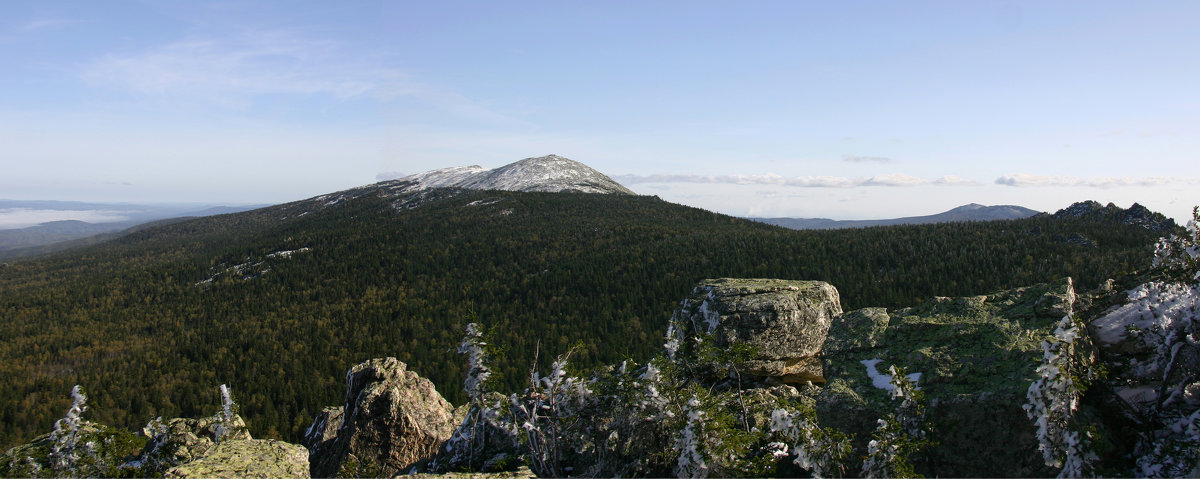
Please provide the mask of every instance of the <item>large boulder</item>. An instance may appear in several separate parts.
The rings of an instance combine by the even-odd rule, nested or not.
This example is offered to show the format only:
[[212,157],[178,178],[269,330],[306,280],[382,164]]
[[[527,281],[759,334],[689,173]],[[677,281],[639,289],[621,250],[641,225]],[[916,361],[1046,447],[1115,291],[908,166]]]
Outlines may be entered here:
[[274,440],[239,439],[223,441],[199,459],[166,471],[165,477],[170,478],[252,477],[273,478],[309,478],[309,453],[303,446]]
[[[455,428],[454,407],[438,393],[430,381],[407,369],[405,363],[391,357],[369,360],[348,370],[346,399],[340,419],[330,411],[324,411],[310,428],[305,440],[311,454],[311,474],[316,477],[343,476],[347,477],[388,476],[408,472],[414,465],[435,455],[440,445],[450,437]],[[340,422],[335,434],[330,431],[335,422]]]
[[824,383],[820,360],[816,357],[824,342],[833,318],[842,313],[838,291],[827,283],[816,281],[795,281],[775,279],[738,279],[724,278],[705,280],[696,285],[691,296],[683,301],[672,319],[677,334],[685,341],[709,337],[720,351],[741,346],[750,354],[750,358],[739,360],[735,365],[739,373],[772,378],[787,383]]

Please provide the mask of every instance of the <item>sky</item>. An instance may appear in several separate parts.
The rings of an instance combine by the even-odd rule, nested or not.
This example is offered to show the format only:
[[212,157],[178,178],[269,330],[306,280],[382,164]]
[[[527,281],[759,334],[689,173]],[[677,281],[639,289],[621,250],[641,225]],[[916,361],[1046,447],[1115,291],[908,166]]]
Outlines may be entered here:
[[1143,205],[1184,222],[1200,197],[1200,2],[824,1],[344,1],[11,1],[0,2],[0,199],[151,203],[265,204],[292,201],[436,168],[472,165],[495,167],[530,157],[558,154],[587,164],[640,193],[732,215],[865,219],[934,214],[966,203],[1011,204],[1052,212],[1082,200]]

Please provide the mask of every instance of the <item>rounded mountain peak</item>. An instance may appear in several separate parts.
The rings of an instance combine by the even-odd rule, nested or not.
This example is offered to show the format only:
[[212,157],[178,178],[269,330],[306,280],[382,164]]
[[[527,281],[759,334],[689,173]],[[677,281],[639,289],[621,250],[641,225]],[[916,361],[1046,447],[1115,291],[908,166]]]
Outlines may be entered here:
[[614,194],[636,194],[603,174],[582,163],[557,155],[552,154],[547,156],[527,158],[492,170],[485,170],[479,167],[449,168],[412,176],[404,179],[415,180],[423,187],[456,187],[468,189],[537,192],[572,192]]

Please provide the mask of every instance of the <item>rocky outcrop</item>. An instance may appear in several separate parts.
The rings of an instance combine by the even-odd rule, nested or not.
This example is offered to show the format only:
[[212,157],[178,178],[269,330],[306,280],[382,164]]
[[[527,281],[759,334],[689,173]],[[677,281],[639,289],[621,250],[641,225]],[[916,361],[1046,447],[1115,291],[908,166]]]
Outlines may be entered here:
[[1123,209],[1112,203],[1103,206],[1095,201],[1084,201],[1075,203],[1053,214],[1057,218],[1082,218],[1097,221],[1107,221],[1115,224],[1132,225],[1158,232],[1168,232],[1177,227],[1176,223],[1171,219],[1159,213],[1154,212],[1136,202],[1127,209]]
[[846,312],[834,318],[822,350],[827,353],[833,353],[852,350],[877,347],[888,326],[890,319],[886,309],[875,307]]
[[[1200,332],[1200,285],[1158,282],[1143,283],[1125,293],[1125,302],[1112,307],[1089,324],[1089,333],[1100,348],[1113,393],[1120,401],[1111,408],[1120,413],[1118,419],[1139,427],[1140,437],[1151,438],[1158,444],[1185,444],[1196,441],[1195,430],[1200,424],[1200,344],[1195,341]],[[1143,444],[1139,453],[1151,458],[1147,463],[1162,463],[1150,446]],[[1167,475],[1185,472],[1190,468],[1169,467]],[[1149,474],[1153,469],[1141,469],[1138,474]]]
[[311,457],[326,457],[330,455],[338,432],[342,425],[342,419],[345,408],[341,406],[324,407],[314,419],[312,423],[306,430],[301,442],[309,450]]
[[253,477],[270,478],[309,478],[309,453],[303,446],[272,440],[239,439],[224,441],[217,445],[207,454],[196,460],[166,471],[165,477],[171,478]]
[[787,383],[824,383],[820,360],[816,357],[826,337],[833,318],[842,313],[837,289],[827,283],[815,281],[794,281],[774,279],[724,279],[703,280],[693,290],[693,294],[682,303],[671,319],[680,338],[711,337],[717,349],[727,349],[740,346],[748,350],[750,357],[735,364],[739,373],[771,378]]
[[406,364],[394,358],[371,359],[348,370],[346,400],[336,434],[332,432],[334,423],[339,421],[336,414],[327,409],[317,418],[306,437],[306,444],[311,454],[311,474],[316,477],[342,476],[346,477],[389,476],[406,472],[416,464],[435,455],[439,446],[451,436],[455,427],[453,406],[438,393],[430,381],[407,369]]
[[[173,418],[164,422],[165,430],[155,432],[148,427],[142,430],[142,435],[150,439],[144,455],[149,461],[167,466],[181,465],[195,460],[207,454],[217,443],[218,426],[221,426],[219,418],[214,416],[201,418]],[[248,440],[252,439],[242,418],[238,415],[234,415],[230,429],[220,440]]]
[[[815,400],[821,423],[856,436],[856,447],[864,451],[878,420],[895,407],[887,391],[875,384],[872,374],[885,373],[890,365],[906,367],[908,373],[920,373],[916,385],[924,392],[928,405],[926,419],[932,426],[939,444],[929,448],[917,472],[956,477],[1000,476],[1027,477],[1053,475],[1043,464],[1032,424],[1021,407],[1043,355],[1042,342],[1051,338],[1055,326],[1073,307],[1076,297],[1072,282],[1067,278],[1058,282],[970,297],[933,298],[916,307],[887,312],[875,308],[849,312],[835,319],[822,354],[827,384],[818,389],[805,389]],[[1089,350],[1085,337],[1080,339],[1079,349]]]

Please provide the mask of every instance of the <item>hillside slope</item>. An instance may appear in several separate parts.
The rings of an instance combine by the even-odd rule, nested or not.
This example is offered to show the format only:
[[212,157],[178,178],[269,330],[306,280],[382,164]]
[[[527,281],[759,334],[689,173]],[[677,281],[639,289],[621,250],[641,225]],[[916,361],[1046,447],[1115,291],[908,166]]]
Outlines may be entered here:
[[[499,388],[518,389],[535,354],[544,361],[580,343],[573,365],[581,367],[645,358],[660,349],[669,312],[699,277],[767,277],[821,280],[838,285],[845,307],[914,305],[933,295],[968,295],[1068,276],[1088,288],[1120,272],[1142,267],[1158,234],[1134,225],[1113,225],[1084,218],[1041,217],[1010,221],[805,232],[788,230],[639,196],[428,189],[409,191],[410,183],[393,181],[245,213],[203,218],[141,230],[107,243],[43,259],[15,262],[0,271],[0,434],[0,445],[12,444],[49,428],[68,406],[64,395],[75,383],[87,386],[99,421],[132,428],[153,417],[200,416],[211,410],[215,385],[226,383],[241,392],[242,413],[253,426],[255,436],[296,439],[321,406],[338,402],[346,367],[373,357],[396,356],[461,402],[462,362],[451,352],[468,320],[485,324],[504,354],[495,361]],[[1093,247],[1060,240],[1074,232],[1092,239]]]

